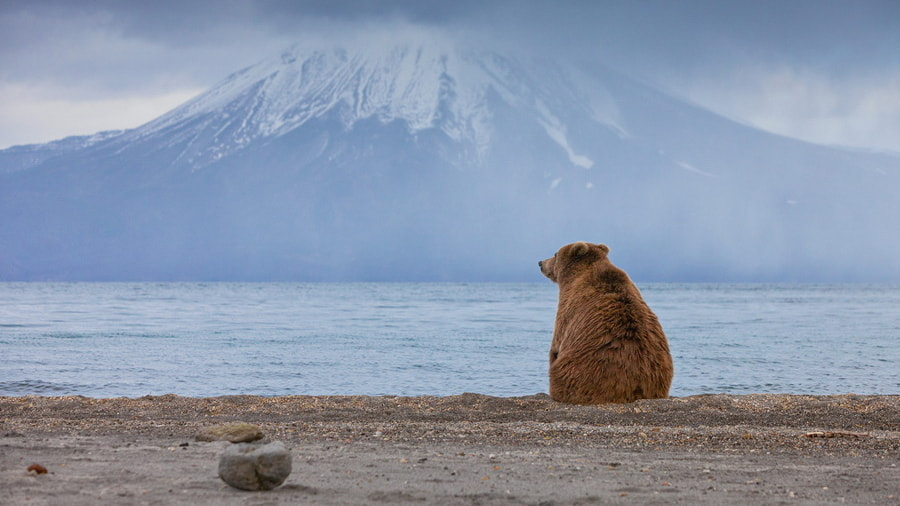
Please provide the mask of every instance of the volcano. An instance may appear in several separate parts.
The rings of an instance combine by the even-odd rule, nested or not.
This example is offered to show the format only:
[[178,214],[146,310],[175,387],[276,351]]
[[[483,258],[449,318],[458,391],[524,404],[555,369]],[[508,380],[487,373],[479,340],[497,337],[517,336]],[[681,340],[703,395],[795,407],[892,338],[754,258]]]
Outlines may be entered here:
[[900,197],[900,156],[812,144],[767,133],[717,115],[602,65],[519,57],[442,42],[420,41],[383,46],[345,47],[294,47],[234,74],[189,102],[138,128],[0,150],[0,280],[133,280],[540,281],[536,263],[566,242],[584,240],[609,244],[614,261],[641,281],[900,281]]

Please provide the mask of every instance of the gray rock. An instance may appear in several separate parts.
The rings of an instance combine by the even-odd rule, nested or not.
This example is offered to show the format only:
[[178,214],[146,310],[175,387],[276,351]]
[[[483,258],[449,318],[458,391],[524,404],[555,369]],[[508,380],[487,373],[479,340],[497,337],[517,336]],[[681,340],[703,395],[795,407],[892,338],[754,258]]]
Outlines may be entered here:
[[233,443],[243,443],[256,441],[265,437],[258,426],[243,422],[236,422],[205,428],[194,437],[198,441],[207,441],[205,442],[224,440]]
[[252,491],[272,489],[282,484],[292,471],[292,458],[289,450],[279,441],[266,444],[241,443],[232,445],[225,449],[220,458],[218,470],[219,476],[224,482],[231,486],[239,489]]

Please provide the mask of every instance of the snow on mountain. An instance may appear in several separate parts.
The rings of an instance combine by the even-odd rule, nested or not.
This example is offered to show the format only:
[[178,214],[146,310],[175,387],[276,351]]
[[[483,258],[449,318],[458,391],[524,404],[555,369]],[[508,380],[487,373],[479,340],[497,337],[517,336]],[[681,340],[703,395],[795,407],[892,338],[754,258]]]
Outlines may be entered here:
[[0,279],[147,279],[510,280],[541,279],[534,263],[567,241],[588,240],[609,243],[617,262],[638,278],[665,280],[900,280],[900,239],[892,228],[899,217],[900,157],[818,146],[773,135],[728,120],[601,66],[513,57],[426,36],[395,44],[355,44],[334,48],[296,46],[234,74],[182,106],[136,129],[0,150]]
[[96,133],[91,135],[68,137],[47,143],[15,146],[0,151],[0,172],[11,172],[35,166],[51,158],[86,149],[97,144],[120,136],[125,131],[121,130],[111,130]]
[[[594,164],[589,158],[574,151],[568,142],[566,126],[553,109],[561,89],[568,98],[575,98],[597,120],[613,126],[624,136],[626,132],[612,119],[617,114],[614,103],[598,84],[581,75],[582,86],[575,88],[559,68],[529,68],[497,54],[432,43],[379,47],[375,46],[321,50],[294,46],[276,56],[233,74],[209,91],[123,137],[122,141],[133,142],[156,135],[187,121],[196,120],[191,145],[183,155],[190,164],[199,167],[227,156],[260,139],[281,136],[316,118],[338,110],[343,127],[350,129],[359,121],[374,118],[383,123],[401,120],[412,134],[437,128],[454,141],[467,144],[480,159],[490,147],[494,132],[488,96],[495,92],[510,107],[532,109],[549,137],[566,151],[572,164],[587,168]],[[550,87],[539,83],[537,73],[558,73]],[[210,141],[202,141],[203,133],[214,125],[217,130]]]

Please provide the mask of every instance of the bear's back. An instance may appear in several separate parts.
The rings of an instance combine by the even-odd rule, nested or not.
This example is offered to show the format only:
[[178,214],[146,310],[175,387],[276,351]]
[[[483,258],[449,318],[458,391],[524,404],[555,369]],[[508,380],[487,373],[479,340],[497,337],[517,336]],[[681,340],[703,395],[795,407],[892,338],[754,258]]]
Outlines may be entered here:
[[551,353],[551,397],[564,402],[587,404],[610,402],[630,402],[637,399],[666,397],[673,374],[673,368],[665,334],[656,316],[644,300],[639,290],[625,273],[605,260],[594,269],[560,286],[560,295],[554,339],[555,353]]

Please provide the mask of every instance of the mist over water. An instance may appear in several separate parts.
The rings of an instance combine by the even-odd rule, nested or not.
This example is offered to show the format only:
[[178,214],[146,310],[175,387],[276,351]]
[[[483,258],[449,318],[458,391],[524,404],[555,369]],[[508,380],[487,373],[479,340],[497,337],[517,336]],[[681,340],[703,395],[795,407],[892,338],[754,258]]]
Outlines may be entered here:
[[[237,394],[278,395],[309,394],[450,395],[469,391],[502,397],[547,392],[547,359],[556,307],[556,287],[551,282],[533,283],[263,283],[0,283],[0,395],[79,395],[105,397],[174,394],[193,396]],[[703,284],[639,284],[646,300],[658,315],[667,334],[676,369],[671,395],[682,396],[706,393],[893,394],[900,392],[900,349],[900,285]]]

